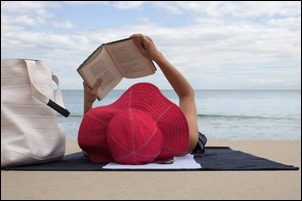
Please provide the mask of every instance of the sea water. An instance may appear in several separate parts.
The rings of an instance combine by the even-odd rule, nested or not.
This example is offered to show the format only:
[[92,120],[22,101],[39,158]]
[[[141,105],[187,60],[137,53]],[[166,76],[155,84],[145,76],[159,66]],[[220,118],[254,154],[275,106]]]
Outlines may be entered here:
[[[195,90],[196,102],[198,113],[198,122],[199,130],[207,136],[209,140],[301,140],[301,90]],[[58,120],[64,127],[66,131],[67,139],[77,139],[78,129],[83,116],[83,90],[62,90],[63,99],[66,107],[71,113],[68,118],[58,115]],[[94,107],[110,104],[117,100],[125,90],[113,90],[103,100],[95,102]],[[173,90],[162,90],[163,94],[173,102],[178,104],[177,96]]]

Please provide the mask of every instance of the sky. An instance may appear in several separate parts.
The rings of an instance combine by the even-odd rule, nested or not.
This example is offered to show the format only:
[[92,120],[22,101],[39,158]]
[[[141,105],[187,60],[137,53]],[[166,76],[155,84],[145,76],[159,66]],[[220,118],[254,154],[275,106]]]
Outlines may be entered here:
[[[76,70],[83,61],[98,47],[103,43],[126,38],[135,33],[141,33],[151,37],[158,48],[166,57],[188,80],[194,89],[301,89],[301,1],[183,1],[49,1],[1,1],[1,59],[25,58],[43,60],[52,68],[54,74],[59,77],[61,89],[82,89],[82,79]],[[123,79],[115,89],[125,89],[137,82],[152,82],[162,89],[172,89],[160,70],[153,75],[137,79]]]

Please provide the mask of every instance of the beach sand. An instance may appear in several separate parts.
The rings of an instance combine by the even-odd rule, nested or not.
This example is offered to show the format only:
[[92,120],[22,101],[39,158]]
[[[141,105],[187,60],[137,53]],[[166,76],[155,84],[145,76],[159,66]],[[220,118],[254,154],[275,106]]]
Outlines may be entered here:
[[[122,172],[114,171],[107,172],[97,171],[92,172],[82,171],[1,171],[1,199],[9,200],[32,199],[43,200],[48,199],[52,200],[81,199],[87,200],[92,199],[131,199],[142,200],[151,199],[155,200],[159,199],[188,200],[192,199],[205,200],[225,200],[223,199],[235,200],[301,200],[301,140],[297,141],[209,141],[207,145],[216,146],[229,146],[233,149],[249,153],[278,162],[299,167],[299,171],[174,171],[168,172],[154,171],[126,171]],[[76,141],[67,141],[66,154],[76,152],[80,150]]]

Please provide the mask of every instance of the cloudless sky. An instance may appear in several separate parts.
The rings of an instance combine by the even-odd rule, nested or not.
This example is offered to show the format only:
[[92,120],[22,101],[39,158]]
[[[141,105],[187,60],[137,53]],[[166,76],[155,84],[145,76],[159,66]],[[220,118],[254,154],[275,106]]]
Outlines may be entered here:
[[[48,1],[1,1],[1,59],[20,58],[27,58],[43,60],[51,66],[54,73],[59,77],[62,89],[82,89],[82,79],[76,71],[77,67],[99,46],[103,43],[128,37],[134,33],[141,33],[151,36],[158,48],[186,77],[195,89],[301,89],[301,1],[193,1],[123,1]],[[137,82],[145,81],[154,83],[164,90],[171,88],[159,69],[155,75],[133,80],[125,79],[115,88],[124,89]]]

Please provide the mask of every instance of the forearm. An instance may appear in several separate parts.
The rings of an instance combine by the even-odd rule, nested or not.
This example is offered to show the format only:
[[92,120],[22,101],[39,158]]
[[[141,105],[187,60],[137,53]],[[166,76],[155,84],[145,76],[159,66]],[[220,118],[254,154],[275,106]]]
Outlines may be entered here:
[[189,97],[194,98],[194,91],[190,84],[187,80],[171,63],[160,53],[154,61],[156,62],[171,85],[179,97],[180,98],[187,98]]
[[194,99],[194,92],[191,86],[184,76],[166,59],[160,51],[158,51],[151,38],[147,36],[145,36],[141,34],[134,34],[130,37],[135,39],[134,41],[137,46],[143,55],[157,63],[158,65],[161,69],[167,79],[181,100],[183,98],[189,97],[193,97]]
[[85,82],[83,82],[84,92],[84,106],[83,111],[84,115],[91,109],[92,109],[94,101],[96,100],[97,96],[97,91],[100,86],[102,82],[102,80],[97,80],[97,81],[92,90],[91,90]]
[[84,110],[83,114],[85,115],[91,108],[92,110],[93,104],[94,103],[90,103],[84,100],[84,105],[83,112]]

